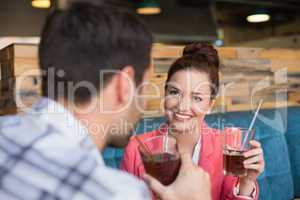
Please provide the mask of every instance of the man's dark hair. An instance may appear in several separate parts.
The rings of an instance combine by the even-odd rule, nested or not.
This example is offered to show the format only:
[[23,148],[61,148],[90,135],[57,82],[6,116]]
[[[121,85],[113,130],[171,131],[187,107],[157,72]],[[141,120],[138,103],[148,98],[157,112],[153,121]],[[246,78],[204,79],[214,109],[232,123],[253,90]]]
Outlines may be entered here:
[[[42,72],[47,72],[47,75],[43,76],[42,87],[43,95],[53,99],[60,98],[62,94],[64,99],[72,92],[69,86],[84,82],[87,82],[93,86],[99,91],[101,82],[105,85],[110,81],[113,75],[112,73],[104,75],[100,81],[100,71],[107,70],[120,70],[126,66],[131,65],[135,71],[135,78],[136,84],[140,83],[145,71],[149,67],[150,61],[150,55],[152,44],[152,36],[144,24],[133,14],[123,8],[106,4],[98,5],[85,2],[75,2],[64,10],[56,10],[47,18],[46,23],[43,29],[39,49],[39,61]],[[84,87],[80,87],[76,89],[74,98],[76,103],[83,103],[89,101],[92,94],[88,88]],[[57,89],[64,87],[63,89]]]

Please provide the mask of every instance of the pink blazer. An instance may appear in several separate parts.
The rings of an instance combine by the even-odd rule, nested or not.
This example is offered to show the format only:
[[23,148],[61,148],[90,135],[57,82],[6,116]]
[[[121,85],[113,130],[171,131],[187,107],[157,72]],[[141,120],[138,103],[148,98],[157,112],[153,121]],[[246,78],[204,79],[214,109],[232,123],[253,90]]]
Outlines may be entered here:
[[[204,123],[201,129],[201,146],[200,157],[199,161],[198,166],[202,167],[210,176],[211,180],[211,184],[212,200],[239,200],[252,199],[245,197],[239,197],[233,194],[233,190],[237,183],[237,178],[229,176],[224,176],[223,171],[222,136],[221,132],[219,130],[210,128]],[[143,165],[140,163],[142,163],[140,155],[138,151],[138,144],[135,140],[131,140],[125,150],[123,159],[121,163],[120,168],[140,178],[144,174],[145,170]],[[142,140],[158,135],[162,134],[166,134],[166,128],[159,128],[159,129],[137,136]],[[256,184],[256,195],[255,199],[258,200],[258,184]]]

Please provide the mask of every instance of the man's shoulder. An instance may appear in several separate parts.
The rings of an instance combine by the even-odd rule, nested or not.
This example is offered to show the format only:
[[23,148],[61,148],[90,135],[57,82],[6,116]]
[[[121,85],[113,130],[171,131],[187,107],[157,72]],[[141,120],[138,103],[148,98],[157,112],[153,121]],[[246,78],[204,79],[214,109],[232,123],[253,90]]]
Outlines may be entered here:
[[32,115],[27,115],[18,115],[6,116],[0,117],[0,141],[8,143],[8,142],[13,143],[20,146],[32,146],[37,144],[42,141],[46,141],[46,140],[50,133],[59,132],[55,127],[48,124],[40,120],[36,116]]
[[36,140],[47,131],[47,125],[41,121],[32,116],[26,115],[7,115],[9,116],[4,116],[0,117],[0,140],[10,140],[19,143],[23,145],[27,145],[33,141]]
[[36,115],[32,114],[19,114],[17,115],[12,115],[0,116],[0,131],[3,132],[7,131],[11,131],[15,130],[18,131],[18,129],[23,129],[41,130],[42,127],[47,125],[41,122]]
[[[128,174],[105,166],[99,160],[92,151],[96,149],[81,148],[77,145],[61,137],[59,132],[34,130],[42,125],[35,127],[36,119],[22,116],[8,116],[1,119],[1,131],[0,138],[1,148],[0,153],[4,156],[0,160],[0,167],[6,171],[2,178],[2,183],[7,189],[11,193],[25,199],[34,199],[43,198],[44,193],[45,194],[63,199],[79,198],[92,199],[149,199],[149,193],[147,187],[142,182]],[[24,188],[24,194],[22,197],[20,190],[16,190],[16,184],[20,188]],[[29,197],[28,191],[32,191],[31,194],[35,196]],[[23,125],[25,122],[30,124]]]
[[[9,193],[24,199],[42,199],[46,193],[50,197],[56,197],[60,199],[134,199],[138,200],[145,199],[149,199],[149,193],[147,187],[142,183],[129,175],[119,171],[112,169],[100,164],[92,153],[88,151],[70,147],[62,147],[58,145],[57,148],[50,148],[49,152],[43,151],[37,151],[34,147],[29,149],[9,150],[4,158],[6,162],[0,162],[1,168],[7,172],[2,176],[2,184]],[[23,197],[19,192],[23,190]],[[16,185],[19,189],[16,190]]]

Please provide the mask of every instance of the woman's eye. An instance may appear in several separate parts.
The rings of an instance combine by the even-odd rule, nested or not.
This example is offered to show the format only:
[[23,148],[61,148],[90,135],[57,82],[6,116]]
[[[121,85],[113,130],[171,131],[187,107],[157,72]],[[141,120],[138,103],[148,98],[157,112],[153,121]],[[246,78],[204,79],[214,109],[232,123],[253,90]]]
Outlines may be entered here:
[[169,90],[168,93],[170,95],[175,95],[173,96],[178,95],[179,95],[179,92],[176,90]]
[[198,96],[193,96],[193,100],[197,102],[203,101],[202,100],[202,98]]

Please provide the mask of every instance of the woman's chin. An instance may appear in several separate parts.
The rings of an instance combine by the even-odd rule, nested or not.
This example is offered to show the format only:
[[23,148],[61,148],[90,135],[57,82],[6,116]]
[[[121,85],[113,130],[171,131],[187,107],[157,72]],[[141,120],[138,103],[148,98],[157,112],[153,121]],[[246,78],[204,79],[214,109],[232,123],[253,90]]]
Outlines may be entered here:
[[192,125],[188,125],[185,123],[175,122],[177,123],[173,123],[169,124],[169,128],[171,129],[171,132],[180,134],[181,132],[182,134],[191,132],[193,130],[192,126],[193,127]]

